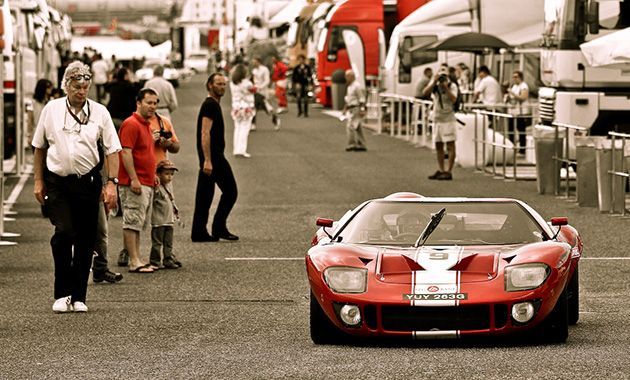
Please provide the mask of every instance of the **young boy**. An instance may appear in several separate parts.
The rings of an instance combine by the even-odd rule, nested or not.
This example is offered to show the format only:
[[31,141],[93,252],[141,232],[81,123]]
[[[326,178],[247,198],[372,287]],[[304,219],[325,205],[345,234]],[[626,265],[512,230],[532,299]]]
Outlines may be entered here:
[[[156,172],[160,182],[159,186],[155,188],[151,223],[152,225],[152,246],[150,254],[150,263],[152,266],[169,269],[177,269],[183,265],[178,261],[172,251],[173,247],[173,228],[175,220],[179,219],[178,210],[174,202],[172,187],[172,181],[175,171],[178,170],[172,162],[168,160],[162,160],[157,165]],[[160,258],[163,252],[163,260]]]

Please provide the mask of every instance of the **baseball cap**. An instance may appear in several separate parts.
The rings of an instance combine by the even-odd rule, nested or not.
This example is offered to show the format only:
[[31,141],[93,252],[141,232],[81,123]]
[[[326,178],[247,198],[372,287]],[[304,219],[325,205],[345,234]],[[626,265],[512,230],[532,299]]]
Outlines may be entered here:
[[174,163],[167,159],[159,162],[157,165],[156,171],[159,172],[165,170],[173,170],[178,171],[178,170]]

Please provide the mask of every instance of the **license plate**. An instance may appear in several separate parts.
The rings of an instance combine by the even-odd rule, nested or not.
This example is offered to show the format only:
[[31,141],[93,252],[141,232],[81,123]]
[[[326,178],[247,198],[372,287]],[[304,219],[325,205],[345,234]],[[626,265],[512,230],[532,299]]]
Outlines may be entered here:
[[467,293],[442,293],[440,294],[432,293],[430,294],[403,294],[403,300],[410,301],[417,301],[421,300],[426,301],[431,301],[454,300],[467,300]]

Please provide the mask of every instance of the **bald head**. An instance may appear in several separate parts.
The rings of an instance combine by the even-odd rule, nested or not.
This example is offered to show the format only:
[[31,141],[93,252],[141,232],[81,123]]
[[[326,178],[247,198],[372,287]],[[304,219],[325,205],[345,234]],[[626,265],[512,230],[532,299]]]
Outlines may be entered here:
[[353,71],[354,70],[349,69],[345,71],[345,75],[346,83],[348,84],[352,83],[355,79],[355,75]]

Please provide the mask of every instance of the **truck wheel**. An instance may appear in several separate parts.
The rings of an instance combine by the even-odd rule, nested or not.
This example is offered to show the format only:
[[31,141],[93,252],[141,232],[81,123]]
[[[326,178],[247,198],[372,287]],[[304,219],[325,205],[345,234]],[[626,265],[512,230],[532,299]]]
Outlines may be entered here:
[[311,291],[310,300],[310,332],[312,341],[316,344],[334,344],[339,343],[342,341],[341,337],[343,334],[329,319],[319,304],[319,303],[314,294]]
[[567,286],[568,294],[567,293],[568,301],[568,325],[574,325],[578,322],[579,318],[579,267],[576,267],[574,272]]
[[543,323],[541,331],[541,338],[552,343],[565,343],[568,337],[568,289],[565,287],[554,308]]

